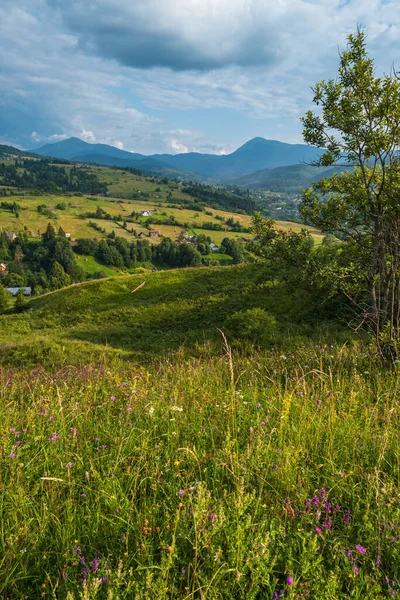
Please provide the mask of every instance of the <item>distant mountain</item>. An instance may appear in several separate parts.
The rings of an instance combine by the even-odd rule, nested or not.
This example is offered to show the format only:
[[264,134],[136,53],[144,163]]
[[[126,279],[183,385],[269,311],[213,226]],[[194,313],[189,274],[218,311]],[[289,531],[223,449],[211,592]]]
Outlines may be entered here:
[[264,169],[232,180],[231,183],[249,189],[265,189],[278,192],[296,193],[301,191],[304,188],[310,186],[313,181],[317,181],[325,177],[329,177],[335,172],[339,173],[344,171],[347,167],[317,167],[304,164],[298,164],[270,169]]
[[86,154],[81,157],[74,157],[74,161],[105,166],[113,166],[123,168],[134,168],[139,170],[146,174],[152,174],[162,177],[166,177],[178,179],[197,181],[205,181],[206,178],[195,174],[181,171],[172,167],[166,163],[153,158],[144,157],[139,160],[126,159],[99,154]]
[[[191,178],[195,174],[218,181],[224,182],[262,169],[293,165],[303,162],[307,163],[317,160],[321,154],[321,150],[310,146],[299,144],[294,145],[258,137],[251,140],[229,155],[219,155],[195,153],[189,153],[173,155],[166,154],[147,156],[140,154],[128,152],[105,144],[90,144],[77,138],[72,138],[44,146],[33,151],[37,154],[76,161],[93,162],[93,156],[97,157],[96,163],[121,166],[120,160],[142,163],[156,172],[158,168],[171,168],[180,172],[187,178]],[[150,163],[141,161],[158,161]],[[100,160],[101,155],[107,158]]]

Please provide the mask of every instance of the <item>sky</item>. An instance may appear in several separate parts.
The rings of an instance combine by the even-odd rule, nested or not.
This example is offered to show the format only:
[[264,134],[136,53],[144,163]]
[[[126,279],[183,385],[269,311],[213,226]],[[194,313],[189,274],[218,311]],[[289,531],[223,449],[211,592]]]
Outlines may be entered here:
[[302,143],[301,116],[312,107],[312,86],[321,79],[335,78],[337,72],[339,48],[344,48],[348,34],[361,25],[366,31],[369,51],[375,62],[377,74],[388,73],[393,65],[400,67],[400,0],[17,0],[0,0],[0,143],[29,149],[75,136],[89,142],[110,144],[126,150],[145,154],[195,151],[220,154],[229,153],[251,138],[258,136],[293,143]]

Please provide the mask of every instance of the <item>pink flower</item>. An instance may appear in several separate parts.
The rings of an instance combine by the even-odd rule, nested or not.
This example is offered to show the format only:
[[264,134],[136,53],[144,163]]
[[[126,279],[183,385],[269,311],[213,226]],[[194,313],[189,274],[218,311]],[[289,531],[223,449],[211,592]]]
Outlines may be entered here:
[[288,575],[286,581],[288,586],[290,586],[294,585],[294,581],[292,577],[290,576],[292,575]]
[[359,544],[357,544],[355,548],[356,548],[357,551],[361,554],[362,554],[366,553],[366,549]]
[[185,490],[183,489],[182,488],[179,492],[179,496],[180,494],[181,496],[185,494]]
[[315,528],[315,532],[319,535],[323,532],[322,531],[317,525]]
[[72,464],[74,463],[71,462],[67,463],[65,467],[68,469],[72,467],[74,465]]
[[11,453],[9,456],[10,459],[14,459],[15,457],[15,453]]

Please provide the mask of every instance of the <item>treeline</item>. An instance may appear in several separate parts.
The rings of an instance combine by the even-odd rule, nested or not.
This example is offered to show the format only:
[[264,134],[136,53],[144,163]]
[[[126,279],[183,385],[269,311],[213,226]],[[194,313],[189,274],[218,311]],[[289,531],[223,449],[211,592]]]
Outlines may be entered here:
[[28,160],[17,160],[12,164],[0,163],[0,183],[5,186],[16,187],[22,189],[26,189],[35,190],[46,193],[67,193],[65,192],[92,194],[105,194],[107,191],[107,184],[100,181],[95,174],[82,167],[73,166],[69,168],[65,166],[55,165],[48,160]]
[[123,238],[110,235],[107,239],[103,240],[83,239],[78,239],[76,247],[74,249],[76,253],[92,256],[99,262],[107,266],[124,267],[128,269],[136,268],[144,263],[157,262],[172,268],[191,266],[200,266],[202,263],[202,255],[195,247],[189,244],[177,244],[168,238],[164,238],[158,247],[151,245],[148,240],[136,240],[129,242]]
[[44,292],[61,288],[72,283],[83,281],[87,278],[85,271],[77,265],[76,260],[69,241],[61,227],[57,233],[50,223],[40,240],[33,241],[29,239],[26,231],[20,234],[14,242],[10,242],[4,232],[0,234],[0,261],[7,265],[7,271],[0,277],[0,285],[7,287],[24,287],[29,286],[36,295]]

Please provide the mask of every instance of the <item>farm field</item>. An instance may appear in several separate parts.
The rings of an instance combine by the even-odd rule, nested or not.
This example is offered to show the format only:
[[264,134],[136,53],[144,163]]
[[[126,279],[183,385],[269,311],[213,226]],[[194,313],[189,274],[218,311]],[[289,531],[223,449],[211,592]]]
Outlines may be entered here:
[[[224,237],[230,237],[239,238],[243,236],[252,237],[251,234],[226,231],[203,230],[195,227],[208,221],[219,225],[224,222],[217,219],[217,215],[226,219],[231,218],[250,228],[251,216],[210,209],[211,215],[186,209],[169,209],[166,203],[143,201],[123,201],[117,198],[92,197],[88,196],[37,195],[7,196],[7,202],[16,202],[21,208],[18,218],[8,210],[0,209],[0,229],[21,231],[26,227],[32,238],[44,232],[50,220],[56,228],[61,226],[64,231],[71,234],[72,240],[80,237],[93,238],[105,237],[104,235],[89,226],[89,221],[95,222],[109,233],[113,231],[118,235],[127,239],[132,239],[132,235],[113,222],[101,219],[87,218],[82,219],[78,216],[90,212],[95,212],[98,206],[113,217],[119,215],[128,218],[133,211],[154,210],[159,214],[164,213],[168,216],[173,216],[180,222],[186,222],[197,234],[202,233],[209,235],[214,243],[219,244]],[[161,235],[169,237],[174,240],[178,238],[182,231],[182,227],[177,225],[165,225],[154,223],[153,228],[158,230]],[[320,243],[323,236],[312,228],[289,222],[275,221],[278,228],[297,231],[303,228],[310,230],[316,243]],[[41,204],[54,211],[53,218],[37,211],[37,206]],[[138,223],[128,223],[128,229],[132,228],[138,233],[143,232],[147,234],[147,229]],[[66,203],[66,210],[59,210],[55,208],[60,203]],[[157,244],[160,241],[156,238],[150,241]],[[156,213],[153,218],[158,218]],[[140,220],[145,221],[145,217]]]

